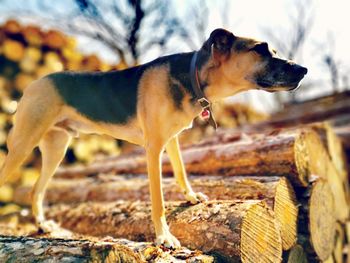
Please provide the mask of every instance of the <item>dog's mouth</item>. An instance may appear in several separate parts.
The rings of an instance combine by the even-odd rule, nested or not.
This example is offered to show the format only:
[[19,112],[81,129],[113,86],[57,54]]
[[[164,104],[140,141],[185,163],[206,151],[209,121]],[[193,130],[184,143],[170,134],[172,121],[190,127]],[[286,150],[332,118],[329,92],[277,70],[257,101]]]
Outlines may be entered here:
[[287,82],[271,82],[263,80],[257,80],[256,82],[258,86],[265,90],[270,92],[281,91],[291,91],[297,89],[300,85],[301,80],[285,83]]

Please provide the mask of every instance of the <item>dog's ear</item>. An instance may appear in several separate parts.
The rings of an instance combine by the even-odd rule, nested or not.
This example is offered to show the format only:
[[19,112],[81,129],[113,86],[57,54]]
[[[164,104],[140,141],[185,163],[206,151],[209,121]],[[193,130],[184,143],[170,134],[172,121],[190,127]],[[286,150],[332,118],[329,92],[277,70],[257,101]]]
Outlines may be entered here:
[[219,63],[223,60],[225,60],[229,56],[235,37],[232,33],[224,29],[215,29],[210,35],[209,39],[205,42],[204,46],[206,50],[210,51],[212,57],[215,63]]

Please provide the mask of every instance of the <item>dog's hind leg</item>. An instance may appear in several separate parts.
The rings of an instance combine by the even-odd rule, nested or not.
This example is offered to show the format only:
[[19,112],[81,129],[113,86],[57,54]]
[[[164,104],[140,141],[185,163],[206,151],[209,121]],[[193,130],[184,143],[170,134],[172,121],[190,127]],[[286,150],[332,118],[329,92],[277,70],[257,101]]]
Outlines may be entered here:
[[41,174],[34,187],[32,197],[32,208],[34,217],[39,228],[45,232],[49,232],[53,231],[56,227],[55,223],[51,221],[46,221],[45,218],[43,208],[43,201],[46,189],[51,178],[55,172],[65,155],[68,146],[71,140],[71,136],[66,130],[62,129],[52,129],[46,133],[39,143],[39,148],[41,152],[42,156],[42,165]]
[[204,201],[208,200],[207,196],[200,192],[196,193],[193,191],[191,186],[187,178],[187,176],[181,155],[180,150],[179,144],[177,135],[171,139],[169,141],[166,146],[166,150],[169,156],[170,161],[173,168],[174,175],[177,181],[177,182],[184,193],[185,195],[186,200],[192,203],[192,204],[196,204],[202,201]]
[[52,124],[59,111],[59,105],[53,99],[53,94],[46,93],[41,90],[42,85],[34,83],[34,84],[27,88],[19,104],[15,117],[15,122],[7,141],[8,153],[4,161],[0,174],[0,186],[7,182],[9,179],[22,164],[32,151],[38,144],[41,138]]

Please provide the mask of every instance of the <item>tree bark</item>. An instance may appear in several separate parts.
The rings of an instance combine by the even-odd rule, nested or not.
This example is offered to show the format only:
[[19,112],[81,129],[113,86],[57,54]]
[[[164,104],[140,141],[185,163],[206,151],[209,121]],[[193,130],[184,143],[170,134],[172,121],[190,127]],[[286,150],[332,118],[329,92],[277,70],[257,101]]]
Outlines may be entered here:
[[172,251],[168,249],[164,250],[160,247],[153,246],[152,244],[143,242],[133,242],[125,239],[121,240],[110,238],[101,240],[96,238],[88,237],[81,237],[78,239],[67,239],[48,237],[30,237],[6,236],[0,235],[0,262],[15,262],[19,263],[36,262],[115,262],[198,262],[207,263],[215,261],[212,257],[204,255],[197,251],[193,251],[183,248]]
[[[178,203],[169,203],[166,210],[167,218],[171,231],[181,242],[185,246],[214,254],[222,262],[231,262],[239,259],[245,262],[277,262],[281,260],[282,243],[277,223],[270,210],[261,201],[216,201],[198,204],[194,206],[182,205]],[[51,207],[48,212],[47,216],[60,222],[64,228],[80,233],[97,236],[110,235],[114,237],[121,237],[137,241],[153,241],[154,237],[153,225],[150,216],[150,205],[142,202],[125,202],[121,201],[113,203],[91,203],[75,205],[62,205]]]
[[306,189],[299,189],[299,199],[301,203],[298,226],[299,231],[298,240],[305,250],[310,261],[326,260],[332,253],[334,246],[336,219],[334,211],[335,206],[333,196],[328,182],[322,178],[318,178]]
[[[233,176],[242,175],[264,176],[268,175],[277,176],[285,176],[290,180],[292,184],[299,186],[308,186],[308,175],[324,173],[325,169],[325,163],[326,154],[324,150],[318,151],[323,148],[318,136],[313,130],[298,130],[277,134],[259,134],[255,136],[232,142],[223,144],[211,144],[203,146],[195,146],[190,148],[186,148],[182,153],[187,172],[193,174],[216,174]],[[146,161],[144,155],[134,155],[122,156],[115,159],[111,159],[107,162],[98,162],[86,168],[81,169],[77,168],[68,168],[60,171],[56,174],[61,177],[73,177],[90,175],[107,172],[134,174],[142,174],[146,173]],[[169,159],[165,156],[163,159],[163,173],[172,173],[172,170]]]
[[[297,224],[298,206],[294,191],[288,180],[284,177],[239,177],[209,176],[191,176],[190,181],[194,191],[206,194],[210,200],[265,200],[269,207],[274,211],[276,219],[280,225],[283,249],[287,250],[295,244],[297,235]],[[146,176],[101,176],[95,178],[73,179],[57,179],[52,181],[48,188],[46,198],[46,202],[50,204],[67,203],[74,203],[92,201],[98,201],[102,202],[119,200],[134,201],[149,201],[150,199],[148,180]],[[184,195],[173,178],[163,178],[163,192],[166,200],[177,201],[185,201]],[[31,187],[18,187],[15,191],[15,202],[24,205],[30,205],[28,196],[31,191]]]

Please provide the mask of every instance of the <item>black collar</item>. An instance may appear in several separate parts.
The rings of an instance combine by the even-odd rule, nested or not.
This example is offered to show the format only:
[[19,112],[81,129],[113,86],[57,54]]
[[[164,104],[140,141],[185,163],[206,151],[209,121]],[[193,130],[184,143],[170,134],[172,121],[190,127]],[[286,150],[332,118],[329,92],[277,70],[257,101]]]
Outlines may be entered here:
[[194,52],[191,62],[190,69],[190,74],[191,84],[195,94],[195,100],[199,103],[202,108],[202,114],[201,112],[202,118],[203,118],[215,129],[217,128],[217,124],[215,121],[212,111],[210,102],[206,97],[201,86],[198,73],[198,69],[196,64],[197,60],[198,52]]

